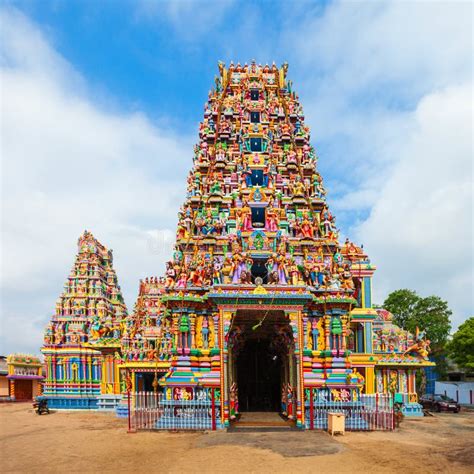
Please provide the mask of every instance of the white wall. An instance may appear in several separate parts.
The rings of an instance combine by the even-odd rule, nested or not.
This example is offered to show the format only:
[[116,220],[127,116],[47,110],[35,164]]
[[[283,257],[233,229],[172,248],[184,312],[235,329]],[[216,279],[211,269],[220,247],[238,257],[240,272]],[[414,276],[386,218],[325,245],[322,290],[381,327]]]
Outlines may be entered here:
[[461,404],[474,404],[474,382],[443,382],[435,381],[435,394],[445,394],[449,397],[457,401]]

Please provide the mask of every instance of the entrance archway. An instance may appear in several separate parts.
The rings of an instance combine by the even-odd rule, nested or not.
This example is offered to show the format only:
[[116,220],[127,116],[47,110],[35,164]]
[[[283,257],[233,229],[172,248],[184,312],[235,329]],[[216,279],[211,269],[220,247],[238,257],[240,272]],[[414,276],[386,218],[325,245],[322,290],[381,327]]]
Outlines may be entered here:
[[292,332],[284,311],[266,310],[238,310],[233,321],[229,334],[228,349],[228,373],[229,387],[236,389],[235,397],[238,401],[238,412],[275,412],[287,414],[285,405],[288,388],[296,386],[296,365]]
[[240,411],[280,411],[281,397],[281,382],[282,358],[278,353],[271,348],[271,340],[267,338],[263,339],[250,339],[246,341],[236,361],[237,368],[238,394]]

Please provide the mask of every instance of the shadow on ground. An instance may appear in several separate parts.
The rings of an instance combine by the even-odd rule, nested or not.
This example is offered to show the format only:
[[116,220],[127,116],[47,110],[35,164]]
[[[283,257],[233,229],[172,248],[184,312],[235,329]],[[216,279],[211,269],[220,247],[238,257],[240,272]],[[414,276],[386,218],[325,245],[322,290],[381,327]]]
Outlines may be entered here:
[[343,451],[344,447],[330,437],[327,433],[321,432],[307,432],[287,432],[251,433],[247,432],[243,433],[215,432],[209,433],[201,437],[195,442],[194,447],[198,448],[211,447],[221,445],[239,445],[268,450],[270,450],[285,457],[299,457],[336,454]]

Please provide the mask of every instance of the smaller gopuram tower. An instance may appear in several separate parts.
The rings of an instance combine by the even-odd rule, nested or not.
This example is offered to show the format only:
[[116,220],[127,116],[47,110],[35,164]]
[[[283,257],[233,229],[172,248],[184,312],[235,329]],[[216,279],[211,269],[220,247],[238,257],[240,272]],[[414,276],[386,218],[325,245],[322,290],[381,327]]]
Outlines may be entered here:
[[95,408],[100,400],[100,395],[120,395],[120,383],[118,369],[115,362],[114,353],[120,349],[121,327],[127,311],[113,266],[112,252],[95,239],[91,232],[85,231],[78,241],[78,253],[61,295],[56,303],[56,311],[45,331],[43,349],[46,369],[44,389],[44,395],[51,407],[62,408]]

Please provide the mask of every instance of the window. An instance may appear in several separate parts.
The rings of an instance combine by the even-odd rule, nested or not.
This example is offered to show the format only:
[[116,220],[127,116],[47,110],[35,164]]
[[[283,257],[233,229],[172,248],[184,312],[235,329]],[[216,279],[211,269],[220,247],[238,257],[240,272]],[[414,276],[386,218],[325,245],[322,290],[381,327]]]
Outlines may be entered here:
[[259,91],[257,90],[251,90],[250,93],[251,99],[252,101],[256,101],[259,100]]
[[252,170],[251,181],[253,186],[262,186],[263,184],[263,171],[261,170]]
[[268,271],[265,264],[266,264],[267,259],[255,258],[254,257],[252,268],[251,267],[252,280],[255,284],[255,279],[259,277],[263,280],[263,284],[266,284],[268,281]]
[[262,138],[251,138],[250,141],[250,148],[252,152],[261,152],[262,150]]
[[255,207],[251,209],[252,219],[252,223],[253,227],[257,228],[261,228],[265,227],[265,208],[261,207]]
[[251,123],[259,123],[260,121],[260,112],[256,111],[258,112],[251,112],[250,115],[250,119]]

